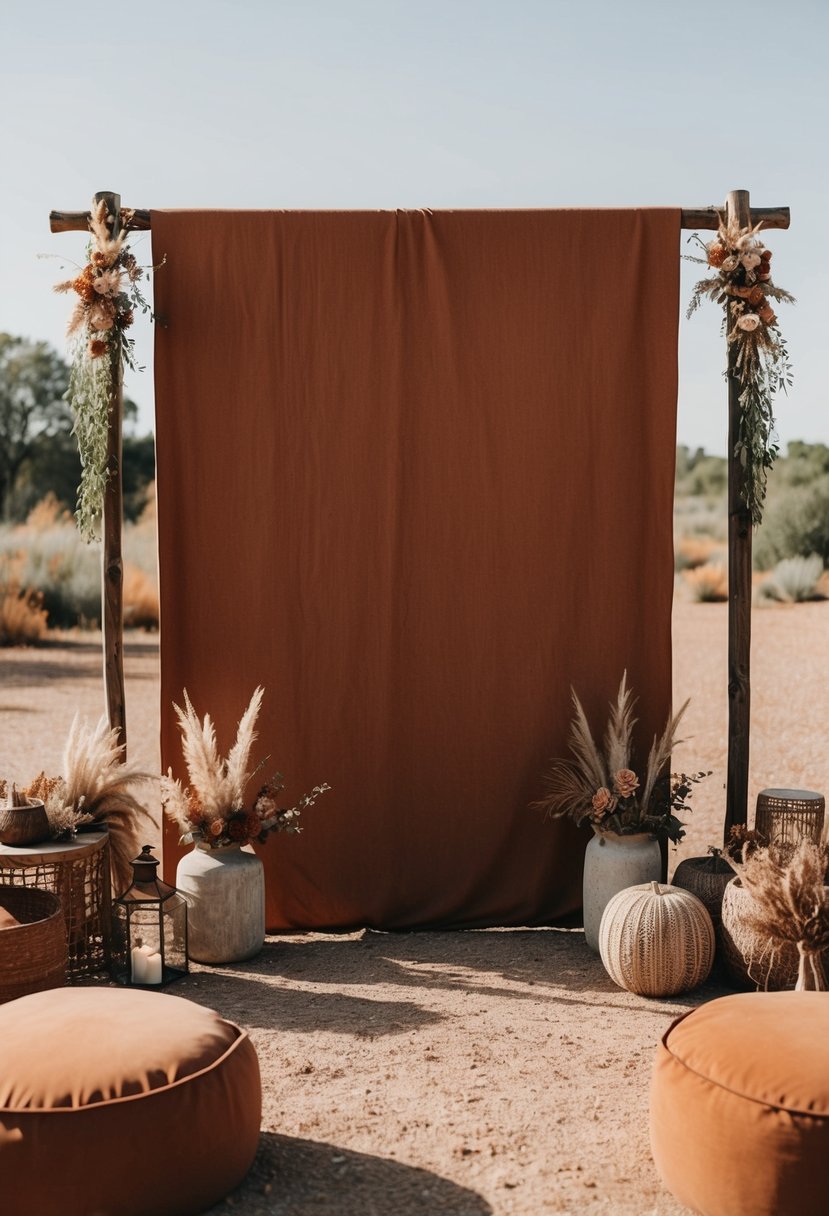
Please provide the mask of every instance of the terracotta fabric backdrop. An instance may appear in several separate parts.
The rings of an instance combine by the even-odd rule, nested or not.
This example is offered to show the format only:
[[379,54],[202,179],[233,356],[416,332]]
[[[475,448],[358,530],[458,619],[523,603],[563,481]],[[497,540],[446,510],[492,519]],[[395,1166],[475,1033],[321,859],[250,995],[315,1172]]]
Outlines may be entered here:
[[[152,212],[153,260],[167,259],[156,277],[156,383],[162,637],[162,759],[181,776],[178,730],[170,707],[186,686],[198,711],[214,715],[224,750],[256,684],[266,686],[257,756],[285,774],[290,801],[321,780],[334,787],[305,817],[302,836],[274,836],[259,852],[267,868],[268,927],[538,924],[578,910],[585,834],[530,810],[547,758],[565,751],[571,683],[602,724],[625,667],[638,693],[643,745],[662,724],[671,703],[672,496],[674,474],[680,211],[658,211]],[[165,873],[171,879],[179,854],[176,827],[165,826]]]

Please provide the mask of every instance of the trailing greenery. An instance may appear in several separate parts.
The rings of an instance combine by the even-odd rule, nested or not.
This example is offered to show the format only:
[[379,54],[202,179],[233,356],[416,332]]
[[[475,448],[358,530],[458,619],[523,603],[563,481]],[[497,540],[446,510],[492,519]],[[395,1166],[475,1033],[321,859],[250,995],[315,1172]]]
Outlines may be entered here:
[[774,433],[773,399],[781,390],[785,392],[791,383],[791,367],[785,343],[769,300],[793,303],[795,298],[771,281],[771,254],[758,234],[761,226],[741,228],[736,220],[721,219],[716,238],[705,244],[696,233],[691,239],[702,249],[704,257],[691,256],[687,259],[710,267],[715,272],[695,285],[687,312],[689,319],[706,298],[724,308],[722,327],[729,344],[728,374],[738,379],[740,415],[733,455],[739,460],[742,495],[754,526],[761,522],[769,472],[779,452]]

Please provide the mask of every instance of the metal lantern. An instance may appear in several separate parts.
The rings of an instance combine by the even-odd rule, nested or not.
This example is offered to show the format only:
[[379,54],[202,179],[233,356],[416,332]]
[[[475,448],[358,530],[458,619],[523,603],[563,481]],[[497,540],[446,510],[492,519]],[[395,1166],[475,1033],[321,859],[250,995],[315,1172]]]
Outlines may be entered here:
[[152,846],[144,845],[140,856],[132,861],[133,881],[123,895],[113,901],[112,975],[115,980],[124,985],[147,988],[160,987],[186,974],[188,970],[187,949],[187,907],[185,899],[175,888],[158,878],[157,870],[160,863],[151,853]]

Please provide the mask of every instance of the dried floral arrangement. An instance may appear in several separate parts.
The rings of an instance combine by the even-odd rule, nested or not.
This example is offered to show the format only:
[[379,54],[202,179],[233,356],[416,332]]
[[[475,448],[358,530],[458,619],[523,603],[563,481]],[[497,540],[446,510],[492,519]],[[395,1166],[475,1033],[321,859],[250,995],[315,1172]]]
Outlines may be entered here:
[[677,842],[686,834],[679,814],[688,812],[694,784],[710,774],[702,771],[691,775],[669,773],[672,750],[679,742],[676,733],[687,706],[687,700],[676,714],[668,719],[661,735],[654,738],[641,781],[633,766],[634,699],[624,672],[615,701],[611,706],[602,747],[597,744],[582,705],[575,691],[570,690],[575,713],[571,722],[569,744],[571,758],[554,759],[544,777],[545,793],[533,806],[544,809],[550,817],[569,817],[579,824],[587,820],[599,831],[626,835],[645,832]]
[[[825,990],[828,984],[821,960],[821,953],[829,949],[829,888],[824,884],[829,858],[827,850],[804,838],[794,849],[765,846],[747,832],[742,847],[734,838],[732,864],[742,885],[753,898],[744,916],[747,926],[768,940],[770,956],[786,942],[796,945],[799,954],[798,989]],[[740,857],[733,855],[739,849]]]
[[236,739],[226,759],[218,754],[214,725],[208,713],[200,722],[185,689],[183,709],[174,703],[182,738],[182,751],[190,782],[187,789],[169,773],[162,780],[162,804],[183,831],[181,843],[200,842],[214,848],[265,842],[272,832],[298,833],[302,830],[297,820],[330,786],[324,783],[314,787],[310,794],[305,794],[293,808],[279,808],[277,798],[284,788],[281,775],[277,773],[261,787],[250,805],[246,804],[245,791],[254,775],[264,766],[264,760],[251,770],[249,766],[252,747],[257,738],[255,727],[264,693],[263,687],[257,687],[238,725]]
[[771,253],[758,235],[762,225],[742,228],[735,219],[728,222],[721,216],[716,238],[705,244],[696,233],[691,237],[703,250],[705,257],[688,256],[687,260],[706,265],[716,273],[695,284],[687,313],[690,318],[704,299],[709,299],[725,308],[723,329],[735,350],[734,369],[740,384],[740,424],[734,454],[738,459],[742,475],[742,493],[753,524],[761,523],[768,474],[778,453],[774,432],[773,400],[779,391],[786,391],[792,382],[789,355],[770,300],[794,303],[794,296],[773,283],[771,275]]
[[108,215],[106,201],[92,202],[87,263],[76,277],[55,284],[56,293],[74,292],[79,297],[68,322],[67,335],[73,345],[68,398],[74,414],[74,433],[77,439],[82,468],[76,512],[78,528],[88,542],[98,538],[107,474],[107,436],[113,374],[119,363],[135,371],[134,341],[126,335],[138,308],[152,317],[151,307],[143,296],[139,284],[144,273],[126,243],[133,212],[121,211],[122,228],[112,236],[112,216]]
[[[65,742],[63,757],[63,776],[48,776],[43,772],[20,791],[24,797],[42,800],[46,811],[53,840],[70,839],[81,828],[94,825],[108,828],[113,886],[119,894],[129,884],[131,873],[130,862],[138,850],[138,826],[142,821],[149,827],[153,826],[152,817],[132,792],[132,787],[152,779],[151,774],[123,761],[123,746],[118,743],[118,732],[102,717],[94,728],[76,714]],[[0,797],[6,797],[7,782],[0,780]]]

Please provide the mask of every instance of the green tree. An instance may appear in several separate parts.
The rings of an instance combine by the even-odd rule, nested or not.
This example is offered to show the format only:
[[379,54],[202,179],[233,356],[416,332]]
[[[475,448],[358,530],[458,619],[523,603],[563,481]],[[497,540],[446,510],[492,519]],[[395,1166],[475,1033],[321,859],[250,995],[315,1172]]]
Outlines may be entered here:
[[[44,342],[34,343],[22,338],[0,333],[0,519],[22,519],[50,491],[67,507],[74,510],[81,469],[76,443],[72,433],[73,420],[71,408],[64,397],[68,384],[68,367],[64,360]],[[147,485],[155,477],[153,436],[124,435],[122,468],[125,518],[136,518],[145,503]],[[127,397],[124,402],[124,420],[127,425],[137,417],[137,405]]]
[[66,362],[46,343],[0,333],[0,518],[9,519],[16,486],[37,445],[69,433],[72,425],[71,409],[64,398],[68,385],[68,368]]

